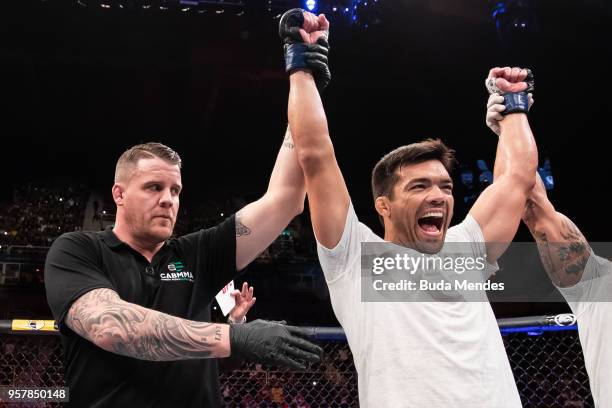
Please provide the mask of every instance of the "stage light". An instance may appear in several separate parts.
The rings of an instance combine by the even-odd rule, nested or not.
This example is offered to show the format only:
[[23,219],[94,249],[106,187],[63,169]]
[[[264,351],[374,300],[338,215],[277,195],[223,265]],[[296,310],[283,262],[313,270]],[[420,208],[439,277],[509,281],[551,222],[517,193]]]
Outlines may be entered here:
[[307,10],[312,11],[316,9],[317,4],[316,0],[306,0],[305,2],[305,6]]
[[499,37],[502,43],[507,46],[519,46],[530,43],[530,36],[537,31],[536,9],[534,0],[489,0],[491,11],[491,15],[495,23]]

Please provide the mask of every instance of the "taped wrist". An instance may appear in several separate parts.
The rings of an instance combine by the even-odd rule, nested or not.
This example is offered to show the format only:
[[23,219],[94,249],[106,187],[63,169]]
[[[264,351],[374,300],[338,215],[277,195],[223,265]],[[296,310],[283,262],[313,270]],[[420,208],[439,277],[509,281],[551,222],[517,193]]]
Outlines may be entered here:
[[504,104],[506,109],[500,113],[504,116],[514,113],[528,113],[529,109],[529,100],[527,92],[519,92],[515,93],[507,93],[502,95],[504,98]]
[[285,52],[285,60],[286,72],[290,73],[291,72],[298,69],[309,69],[308,65],[306,61],[306,53],[308,49],[307,45],[303,43],[295,43],[291,44],[285,44],[284,48]]

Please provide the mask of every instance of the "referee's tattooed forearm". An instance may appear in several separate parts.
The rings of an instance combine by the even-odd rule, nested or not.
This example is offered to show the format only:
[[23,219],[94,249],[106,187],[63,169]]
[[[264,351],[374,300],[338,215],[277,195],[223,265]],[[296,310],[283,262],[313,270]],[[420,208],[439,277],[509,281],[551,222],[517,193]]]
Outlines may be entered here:
[[211,357],[213,344],[222,341],[222,331],[220,325],[202,322],[196,322],[172,316],[123,301],[112,289],[96,289],[84,295],[73,304],[65,321],[73,331],[103,348],[114,353],[143,360],[160,361],[168,361]]

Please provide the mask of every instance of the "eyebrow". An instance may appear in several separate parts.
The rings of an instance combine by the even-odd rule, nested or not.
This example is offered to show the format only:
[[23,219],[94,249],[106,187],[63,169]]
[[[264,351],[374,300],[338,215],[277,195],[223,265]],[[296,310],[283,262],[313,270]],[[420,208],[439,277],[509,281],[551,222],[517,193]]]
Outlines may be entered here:
[[[158,180],[149,180],[151,181],[146,181],[144,184],[145,187],[157,184],[162,185],[166,184],[162,181]],[[172,183],[172,187],[175,187],[179,189],[180,190],[182,190],[182,184]]]
[[[415,184],[422,183],[430,184],[431,183],[431,179],[427,178],[416,178],[418,179],[413,179],[408,182],[405,187],[406,188],[407,188]],[[453,182],[451,178],[445,178],[441,180],[440,184],[449,184],[453,187]]]
[[421,183],[426,183],[430,182],[430,179],[428,178],[416,178],[418,179],[413,179],[409,181],[408,185],[412,184]]

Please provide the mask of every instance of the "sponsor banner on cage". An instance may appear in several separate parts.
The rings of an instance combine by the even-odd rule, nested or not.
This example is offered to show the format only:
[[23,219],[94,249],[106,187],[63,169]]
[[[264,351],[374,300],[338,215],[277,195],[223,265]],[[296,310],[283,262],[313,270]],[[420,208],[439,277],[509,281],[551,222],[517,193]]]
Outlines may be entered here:
[[[361,248],[361,295],[364,302],[592,302],[612,302],[612,243],[545,243],[523,242],[482,244],[470,242],[445,243],[437,252],[428,253],[387,242],[364,242]],[[497,253],[503,253],[498,259],[489,259]]]
[[13,319],[11,326],[11,330],[16,331],[57,331],[54,320],[31,320]]

